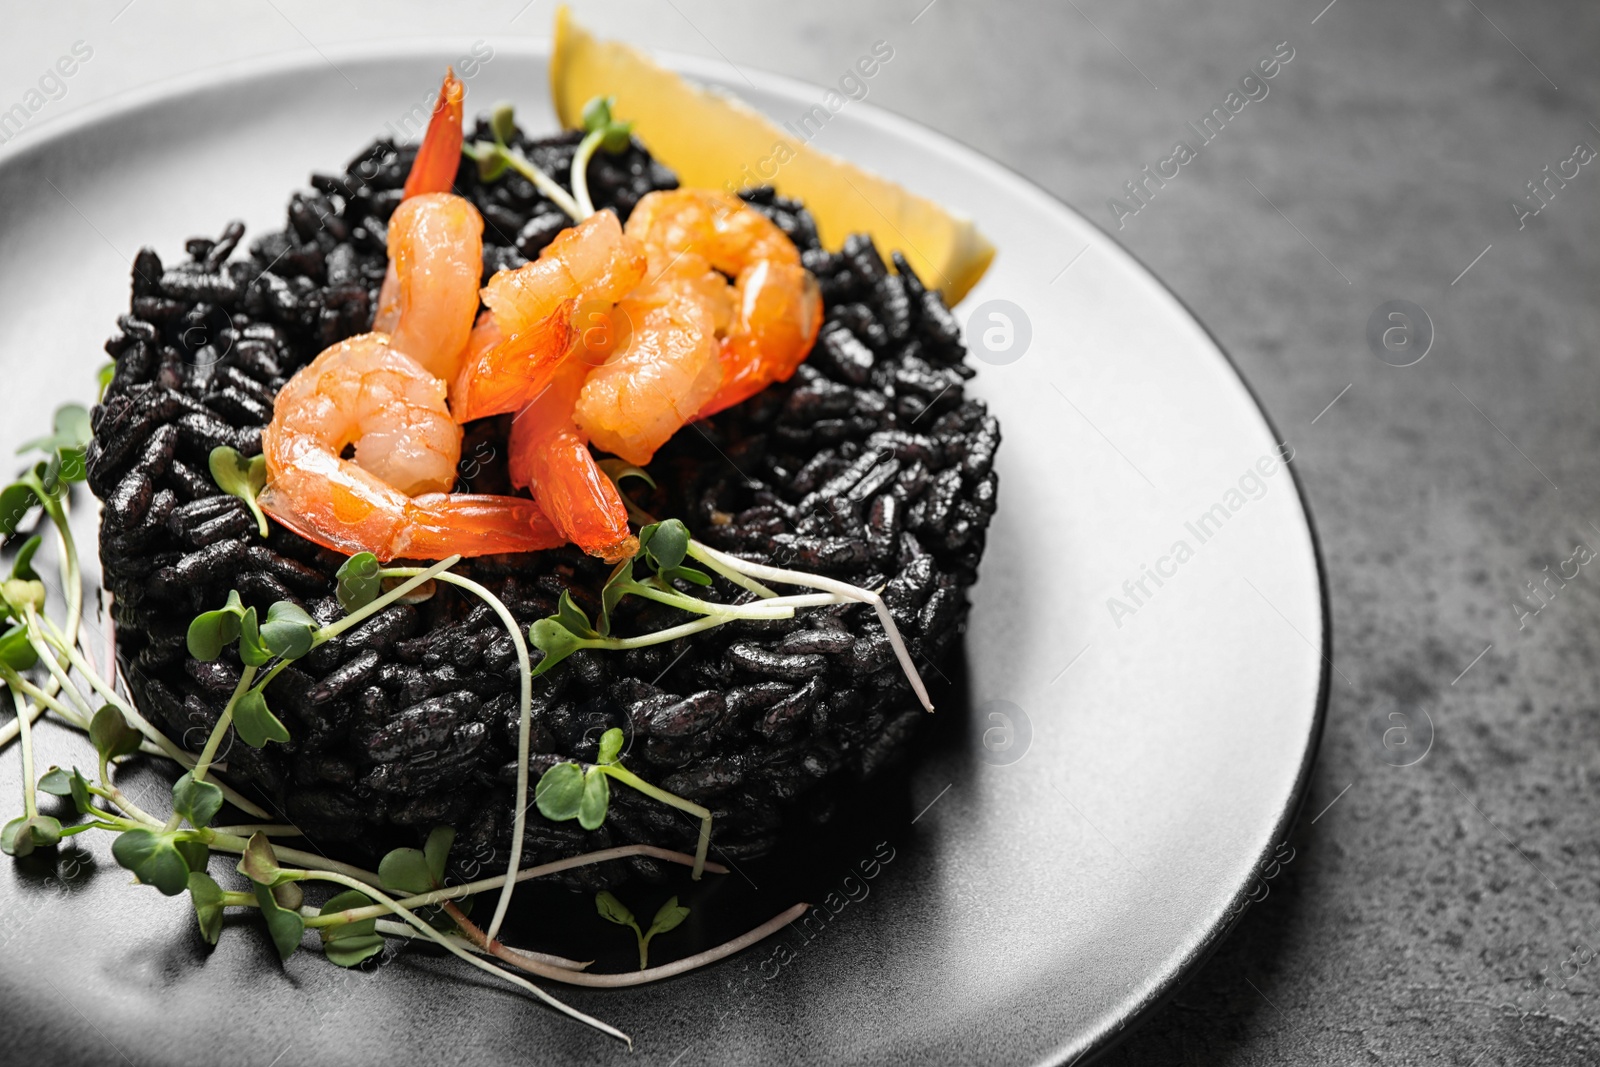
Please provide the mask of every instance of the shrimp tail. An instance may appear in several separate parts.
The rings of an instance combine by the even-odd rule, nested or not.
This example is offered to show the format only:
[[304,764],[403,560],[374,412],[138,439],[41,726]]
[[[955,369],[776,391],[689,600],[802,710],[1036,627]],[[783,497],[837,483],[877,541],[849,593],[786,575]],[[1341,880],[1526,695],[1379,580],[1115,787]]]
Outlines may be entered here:
[[392,549],[392,556],[433,560],[455,553],[474,556],[538,551],[558,547],[568,542],[535,503],[517,498],[476,494],[434,493],[412,498],[406,508],[406,522]]
[[451,412],[458,423],[518,410],[540,395],[573,348],[572,310],[577,301],[568,299],[551,315],[524,334],[508,339],[498,326],[491,311],[481,314],[471,333],[450,392]]
[[448,67],[426,132],[404,187],[403,197],[408,198],[422,193],[451,191],[462,156],[464,84],[454,75],[453,68]]
[[614,563],[636,554],[639,542],[629,528],[626,508],[614,483],[598,467],[586,443],[572,422],[572,410],[588,367],[580,361],[569,361],[541,394],[513,422],[509,445],[509,474],[514,487],[532,489],[540,508],[560,535],[588,553]]

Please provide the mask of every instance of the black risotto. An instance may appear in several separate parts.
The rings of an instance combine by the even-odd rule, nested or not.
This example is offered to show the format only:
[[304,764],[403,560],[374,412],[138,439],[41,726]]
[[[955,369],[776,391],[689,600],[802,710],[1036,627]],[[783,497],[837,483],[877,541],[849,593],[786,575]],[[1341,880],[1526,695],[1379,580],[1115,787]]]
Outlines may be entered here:
[[[104,503],[100,545],[106,587],[113,593],[119,661],[139,705],[160,729],[198,751],[241,671],[233,649],[215,664],[192,660],[184,648],[187,622],[237,589],[249,606],[291,598],[325,624],[339,617],[333,574],[343,559],[275,525],[263,541],[241,501],[220,493],[206,471],[209,450],[224,443],[253,456],[280,386],[324,347],[369,328],[386,264],[385,222],[396,205],[415,150],[384,140],[290,200],[287,229],[264,236],[235,258],[244,226],[187,242],[187,261],[169,267],[148,247],[134,261],[131,308],[107,347],[117,369],[94,418],[88,485]],[[812,219],[800,204],[757,188],[742,195],[792,237],[821,284],[828,313],[815,348],[793,379],[676,435],[650,465],[659,487],[625,486],[650,513],[681,518],[706,543],[752,558],[880,587],[924,675],[935,686],[960,637],[996,497],[997,420],[968,395],[959,326],[936,292],[925,289],[897,253],[891,273],[868,237],[851,237],[838,254],[821,249]],[[826,819],[844,794],[902,754],[923,716],[870,607],[851,605],[801,611],[793,620],[735,623],[671,644],[619,653],[582,651],[534,683],[532,777],[564,759],[593,760],[601,732],[615,725],[629,735],[627,762],[642,776],[714,810],[714,852],[738,860],[772,850],[786,819]],[[225,741],[226,775],[302,828],[319,849],[361,861],[446,823],[458,829],[458,854],[503,863],[510,836],[518,713],[512,640],[484,604],[443,585],[425,602],[392,606],[284,670],[267,694],[293,740],[261,750]],[[593,616],[607,567],[573,549],[463,561],[456,569],[492,588],[524,627],[553,612],[564,589]],[[570,220],[516,173],[487,185],[464,163],[455,186],[484,216],[484,277],[534,258]],[[614,789],[607,823],[592,833],[530,813],[524,864],[636,841],[693,851],[696,823],[628,789]],[[643,194],[678,183],[637,144],[619,156],[596,155],[588,179],[596,203],[625,217]],[[505,416],[467,426],[459,490],[506,493]],[[663,873],[656,861],[639,858],[571,871],[568,884],[590,888]],[[674,610],[630,597],[618,612],[616,633],[640,633],[684,621]],[[578,134],[518,143],[545,171],[566,176]],[[711,596],[732,601],[742,592],[719,579]]]

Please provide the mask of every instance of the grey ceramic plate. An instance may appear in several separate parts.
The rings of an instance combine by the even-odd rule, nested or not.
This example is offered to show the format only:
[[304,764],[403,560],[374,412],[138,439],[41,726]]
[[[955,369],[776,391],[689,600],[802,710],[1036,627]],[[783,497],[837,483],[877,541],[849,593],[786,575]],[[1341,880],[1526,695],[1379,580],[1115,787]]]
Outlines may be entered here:
[[[847,104],[816,142],[974,217],[1001,251],[990,274],[958,311],[1004,333],[986,302],[1009,301],[1013,344],[975,380],[1003,423],[1001,502],[974,602],[965,667],[946,665],[967,695],[942,709],[936,738],[884,807],[855,820],[843,840],[763,873],[763,900],[852,899],[824,926],[795,929],[714,968],[643,991],[571,993],[571,1001],[633,1033],[638,1056],[446,961],[410,951],[371,974],[343,972],[306,951],[281,969],[252,925],[234,924],[214,953],[202,950],[186,903],[130,888],[102,841],[87,842],[74,874],[45,862],[0,863],[0,1002],[11,1052],[56,1053],[56,1062],[290,1062],[1069,1063],[1107,1045],[1171,991],[1225,934],[1295,813],[1321,729],[1328,630],[1316,546],[1292,473],[1277,461],[1279,441],[1218,345],[1162,285],[1099,230],[1027,182],[941,136],[863,104]],[[333,169],[409,109],[469,41],[338,52],[285,59],[162,85],[58,122],[1,154],[0,455],[41,430],[56,403],[88,397],[102,342],[127,300],[128,260],[142,243],[174,255],[187,235],[212,234],[238,215],[257,233],[281,223],[285,201],[313,169]],[[514,98],[523,117],[549,115],[543,50],[501,47],[469,84],[469,110]],[[788,120],[822,100],[818,88],[682,59],[683,69]],[[86,762],[82,741],[54,728],[40,733],[41,761]],[[13,806],[21,768],[14,748],[0,757],[0,797]],[[79,512],[92,545],[91,500]]]

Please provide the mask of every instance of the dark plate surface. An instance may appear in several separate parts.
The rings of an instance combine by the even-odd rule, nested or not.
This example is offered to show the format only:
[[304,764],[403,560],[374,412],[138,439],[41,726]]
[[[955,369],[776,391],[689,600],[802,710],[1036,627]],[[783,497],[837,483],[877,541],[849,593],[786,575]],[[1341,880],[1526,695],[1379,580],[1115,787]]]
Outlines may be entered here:
[[[632,1033],[640,1063],[1067,1063],[1106,1045],[1178,983],[1228,929],[1295,811],[1321,728],[1327,629],[1314,539],[1291,472],[1276,460],[1277,439],[1223,353],[1176,299],[1102,232],[1031,185],[945,138],[865,105],[849,103],[816,142],[971,215],[1001,250],[991,273],[958,310],[973,339],[1011,319],[1013,347],[981,362],[974,386],[1002,421],[1001,499],[974,605],[964,664],[944,664],[948,696],[916,766],[882,786],[839,831],[745,870],[702,898],[702,912],[772,914],[791,901],[833,899],[837,914],[805,931],[797,926],[721,965],[657,986],[622,992],[563,991],[564,998]],[[131,888],[100,839],[61,857],[0,864],[0,1002],[12,1051],[79,1063],[624,1062],[625,1049],[446,959],[407,949],[372,974],[345,972],[304,951],[281,968],[254,924],[234,921],[215,952],[200,943],[187,902]],[[341,75],[315,56],[248,65],[224,77],[177,81],[70,118],[0,160],[0,229],[9,255],[0,300],[0,453],[41,432],[55,404],[89,398],[100,345],[126,301],[128,261],[142,243],[168,252],[241,216],[256,234],[280,224],[286,198],[313,170],[334,168],[411,107],[468,42],[337,53]],[[543,51],[502,49],[469,85],[469,108],[514,98],[525,121],[548,112]],[[823,90],[683,59],[674,63],[783,120],[810,109]],[[518,924],[530,932],[551,921],[571,933],[580,912],[524,891]],[[38,732],[39,764],[89,762],[87,742],[53,726]],[[14,746],[0,757],[0,796],[16,798],[21,765]],[[161,810],[162,780],[150,774],[130,779]],[[82,541],[93,545],[92,499],[78,500]],[[689,926],[679,949],[710,932]],[[600,960],[621,969],[626,951]]]

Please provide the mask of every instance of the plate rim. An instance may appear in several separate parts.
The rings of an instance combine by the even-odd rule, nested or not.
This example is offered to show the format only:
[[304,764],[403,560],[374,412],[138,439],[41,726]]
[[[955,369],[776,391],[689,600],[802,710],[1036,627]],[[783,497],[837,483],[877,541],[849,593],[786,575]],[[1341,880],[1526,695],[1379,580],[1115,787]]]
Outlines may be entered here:
[[[332,59],[377,60],[438,55],[485,40],[485,34],[387,38],[313,48],[297,47],[193,69],[128,88],[51,119],[26,135],[23,143],[0,153],[0,169],[27,166],[55,144],[129,111],[160,106],[222,82],[240,82],[306,68],[335,65]],[[1280,430],[1232,354],[1194,308],[1136,253],[1124,245],[1100,222],[1079,211],[1024,174],[958,138],[876,103],[861,101],[851,110],[857,119],[969,165],[1090,227],[1164,294],[1196,325],[1250,400],[1253,411],[1276,440]],[[1151,1020],[1223,945],[1249,912],[1246,884],[1236,887],[1225,915],[1212,921],[1194,948],[1153,981],[1154,992],[1128,1008],[1119,1018],[1056,1047],[1044,1064],[1060,1067],[1099,1060]],[[1311,551],[1321,628],[1319,675],[1310,731],[1293,782],[1264,849],[1256,856],[1259,864],[1292,832],[1309,796],[1311,778],[1324,737],[1331,690],[1333,623],[1327,566],[1317,525],[1302,476],[1291,462],[1286,463]],[[788,75],[668,49],[646,48],[649,54],[669,68],[712,83],[748,79],[754,87],[808,99],[824,87]],[[519,58],[548,61],[553,43],[549,36],[517,35],[493,46]]]

